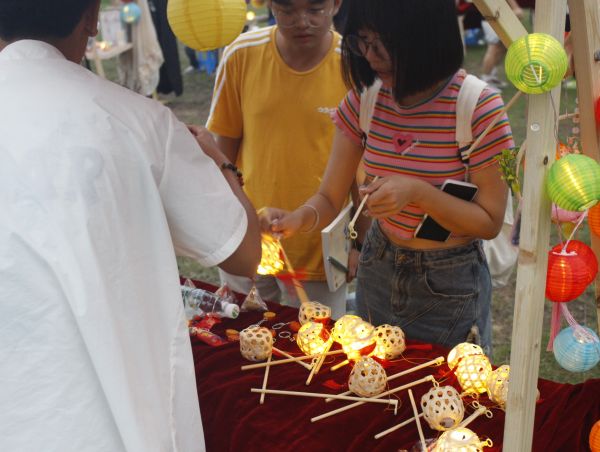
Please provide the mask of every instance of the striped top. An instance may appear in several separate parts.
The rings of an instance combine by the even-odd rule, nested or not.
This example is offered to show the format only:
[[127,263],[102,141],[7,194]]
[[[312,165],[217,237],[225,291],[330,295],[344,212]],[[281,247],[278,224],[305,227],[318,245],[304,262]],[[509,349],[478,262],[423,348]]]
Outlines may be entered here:
[[[402,107],[396,104],[389,89],[383,87],[378,94],[363,157],[364,169],[368,177],[394,175],[399,174],[424,180],[439,188],[446,179],[465,180],[465,168],[460,158],[455,135],[456,121],[456,102],[459,90],[466,75],[465,70],[460,70],[432,97],[412,106]],[[504,149],[514,147],[510,126],[505,113],[470,156],[470,172],[474,173],[495,163],[494,157]],[[362,144],[362,132],[359,124],[360,96],[352,89],[341,102],[334,116],[334,123],[356,144]],[[387,232],[400,239],[411,239],[425,212],[414,204],[409,204],[398,214],[379,221],[381,226]],[[480,97],[472,119],[472,131],[475,139],[480,135],[504,104],[499,94],[490,88],[485,88]]]

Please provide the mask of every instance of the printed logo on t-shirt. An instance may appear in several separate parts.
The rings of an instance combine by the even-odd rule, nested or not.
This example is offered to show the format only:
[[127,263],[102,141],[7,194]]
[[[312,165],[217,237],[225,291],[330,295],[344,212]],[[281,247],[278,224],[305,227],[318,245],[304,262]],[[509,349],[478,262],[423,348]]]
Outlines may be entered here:
[[317,110],[320,113],[331,115],[336,111],[336,108],[334,106],[333,108],[329,107],[318,107]]

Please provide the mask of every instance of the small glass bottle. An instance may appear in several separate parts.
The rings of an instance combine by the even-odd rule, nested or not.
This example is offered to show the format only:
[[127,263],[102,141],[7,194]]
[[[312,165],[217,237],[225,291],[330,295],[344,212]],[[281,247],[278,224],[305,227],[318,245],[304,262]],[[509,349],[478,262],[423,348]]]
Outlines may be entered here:
[[202,316],[208,314],[214,314],[222,317],[237,318],[239,314],[239,305],[229,302],[212,292],[199,288],[194,288],[182,285],[181,288],[184,305],[186,309],[186,315],[190,318],[196,315]]

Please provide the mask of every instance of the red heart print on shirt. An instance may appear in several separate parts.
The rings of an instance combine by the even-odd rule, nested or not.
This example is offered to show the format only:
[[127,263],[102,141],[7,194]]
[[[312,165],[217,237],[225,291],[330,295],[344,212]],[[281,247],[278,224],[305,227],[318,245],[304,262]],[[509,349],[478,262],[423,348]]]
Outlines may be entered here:
[[393,140],[394,148],[396,153],[402,154],[407,151],[409,147],[413,144],[413,136],[402,132],[400,132],[393,135]]

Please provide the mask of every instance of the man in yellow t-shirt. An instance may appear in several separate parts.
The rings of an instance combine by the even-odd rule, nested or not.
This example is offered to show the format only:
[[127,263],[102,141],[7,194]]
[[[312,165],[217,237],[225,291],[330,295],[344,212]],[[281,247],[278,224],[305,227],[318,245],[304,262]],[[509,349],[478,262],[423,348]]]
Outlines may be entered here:
[[[276,21],[275,26],[242,34],[225,50],[218,70],[207,128],[217,136],[217,142],[228,158],[239,166],[244,176],[245,190],[255,207],[271,206],[290,210],[298,207],[317,190],[329,156],[334,130],[330,115],[347,92],[341,74],[340,35],[332,30],[332,20],[342,0],[273,0],[268,2]],[[345,314],[346,285],[334,292],[329,292],[324,273],[320,231],[311,231],[283,241],[285,251],[296,271],[302,274],[302,282],[309,298],[331,306],[334,318]],[[263,299],[281,301],[282,289],[276,278],[257,276],[256,285]],[[221,273],[221,278],[234,290],[248,293],[253,283]],[[298,302],[291,293],[292,305]]]

